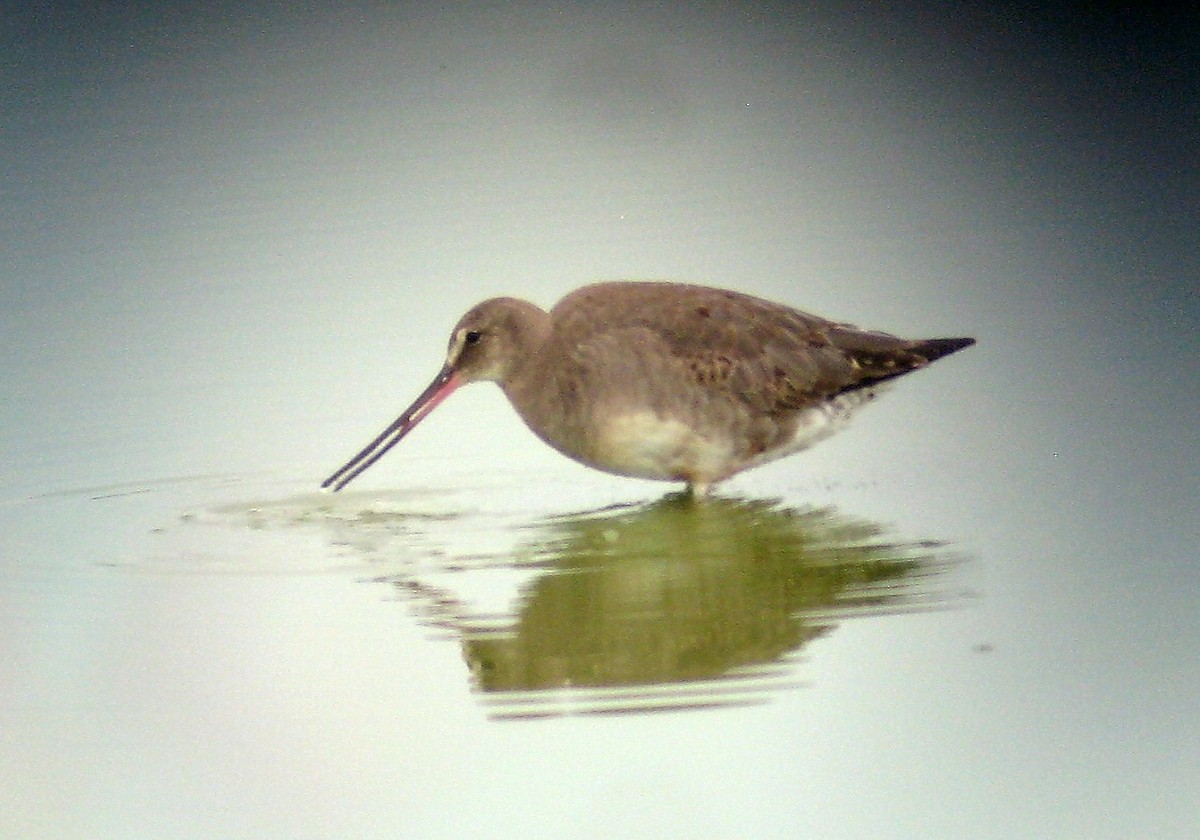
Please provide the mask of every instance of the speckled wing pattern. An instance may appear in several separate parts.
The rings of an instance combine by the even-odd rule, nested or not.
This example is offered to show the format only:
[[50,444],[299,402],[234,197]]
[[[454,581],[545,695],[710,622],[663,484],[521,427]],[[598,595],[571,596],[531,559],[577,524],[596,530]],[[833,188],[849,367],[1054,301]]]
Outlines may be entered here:
[[735,292],[704,287],[647,283],[624,283],[621,295],[604,294],[607,283],[585,287],[564,298],[552,313],[576,342],[585,342],[597,333],[638,327],[654,333],[691,374],[697,384],[739,398],[755,410],[776,414],[803,409],[829,398],[919,369],[937,358],[973,343],[972,339],[905,340],[889,334],[863,330]]

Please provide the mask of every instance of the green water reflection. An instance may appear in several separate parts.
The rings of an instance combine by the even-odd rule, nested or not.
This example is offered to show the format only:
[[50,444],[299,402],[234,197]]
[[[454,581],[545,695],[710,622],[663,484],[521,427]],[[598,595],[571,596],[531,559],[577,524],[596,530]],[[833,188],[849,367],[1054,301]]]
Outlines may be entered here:
[[799,509],[759,500],[710,499],[698,504],[675,496],[657,502],[557,517],[524,526],[524,541],[509,555],[478,555],[454,563],[455,576],[496,567],[531,570],[511,615],[475,612],[454,594],[453,577],[413,570],[384,578],[419,604],[426,621],[450,632],[461,643],[475,686],[495,717],[509,717],[690,708],[761,702],[768,693],[795,682],[794,662],[806,645],[848,618],[932,608],[952,600],[938,580],[956,558],[940,543],[892,541],[881,526],[825,509]]

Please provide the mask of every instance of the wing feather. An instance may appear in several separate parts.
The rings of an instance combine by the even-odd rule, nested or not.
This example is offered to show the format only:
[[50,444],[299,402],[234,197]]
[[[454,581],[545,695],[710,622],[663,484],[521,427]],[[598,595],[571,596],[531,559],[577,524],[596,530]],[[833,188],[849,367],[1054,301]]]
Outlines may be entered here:
[[780,413],[798,410],[828,398],[918,369],[941,355],[967,345],[960,339],[913,341],[836,322],[747,295],[706,287],[645,282],[595,284],[578,290],[562,300],[552,311],[559,337],[578,346],[587,344],[602,334],[641,332],[655,336],[656,344],[683,366],[698,386],[735,395],[757,411]]

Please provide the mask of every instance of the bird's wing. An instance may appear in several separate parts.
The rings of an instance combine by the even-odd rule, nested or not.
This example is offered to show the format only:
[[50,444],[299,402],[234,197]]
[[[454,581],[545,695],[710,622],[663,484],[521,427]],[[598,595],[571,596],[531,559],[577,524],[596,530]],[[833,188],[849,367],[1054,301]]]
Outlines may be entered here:
[[653,336],[657,347],[669,354],[699,386],[735,395],[760,412],[785,412],[803,408],[830,397],[926,366],[931,358],[920,350],[924,344],[835,322],[740,293],[702,287],[625,282],[617,294],[602,292],[609,284],[585,287],[566,297],[552,313],[564,338],[583,345],[600,334],[616,332]]

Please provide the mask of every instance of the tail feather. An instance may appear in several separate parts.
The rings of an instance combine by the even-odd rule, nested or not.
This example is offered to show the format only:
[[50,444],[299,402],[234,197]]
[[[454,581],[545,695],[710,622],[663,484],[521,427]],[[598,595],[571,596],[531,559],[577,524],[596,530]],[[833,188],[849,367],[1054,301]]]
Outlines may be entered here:
[[[975,339],[967,337],[943,338],[906,341],[887,336],[894,343],[889,347],[863,346],[850,353],[859,367],[859,379],[840,390],[846,392],[872,386],[923,368],[942,357],[975,344]],[[877,342],[885,336],[874,336]]]
[[924,340],[915,342],[909,350],[923,357],[929,362],[976,344],[976,339],[968,337],[958,337],[956,338],[941,338]]

